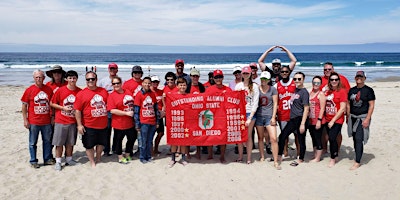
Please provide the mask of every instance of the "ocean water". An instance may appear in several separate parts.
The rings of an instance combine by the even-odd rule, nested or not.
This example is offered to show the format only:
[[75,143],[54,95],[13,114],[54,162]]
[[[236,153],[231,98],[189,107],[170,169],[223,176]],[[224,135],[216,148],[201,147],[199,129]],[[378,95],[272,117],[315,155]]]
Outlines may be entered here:
[[[201,82],[206,82],[208,72],[217,69],[223,70],[225,75],[224,82],[227,83],[233,79],[232,70],[234,66],[244,66],[257,61],[262,52],[258,53],[218,54],[179,54],[137,53],[0,53],[0,85],[22,85],[27,86],[33,84],[32,73],[35,69],[40,69],[44,71],[50,70],[53,65],[58,64],[62,66],[64,70],[76,70],[80,75],[78,85],[84,86],[85,84],[83,76],[87,69],[96,68],[99,78],[107,76],[107,65],[112,62],[118,63],[119,71],[118,75],[124,80],[130,79],[131,69],[135,65],[143,66],[144,76],[153,75],[158,75],[163,80],[166,72],[171,71],[175,72],[174,63],[176,59],[185,59],[185,72],[189,73],[191,67],[195,67],[201,71]],[[313,76],[323,74],[323,63],[328,61],[333,63],[336,71],[344,75],[352,82],[356,70],[364,70],[367,74],[368,80],[379,81],[387,79],[396,80],[400,80],[400,53],[294,53],[298,61],[294,72],[301,71],[306,74],[306,81],[310,81]],[[284,65],[289,63],[289,59],[285,53],[271,53],[266,59],[267,66],[270,66],[270,62],[275,58],[281,59]],[[46,78],[45,83],[51,79]]]

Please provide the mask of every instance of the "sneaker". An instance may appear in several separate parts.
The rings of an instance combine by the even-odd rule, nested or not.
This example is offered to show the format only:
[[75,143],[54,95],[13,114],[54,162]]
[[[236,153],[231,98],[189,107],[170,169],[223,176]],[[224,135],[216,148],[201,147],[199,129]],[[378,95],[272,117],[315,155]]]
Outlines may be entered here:
[[72,166],[79,165],[81,164],[73,160],[70,160],[68,163],[67,161],[65,165],[68,166]]
[[133,160],[131,156],[127,156],[125,159],[128,161],[132,161]]
[[56,171],[61,171],[62,167],[61,163],[57,162],[56,161],[55,168]]
[[31,167],[36,169],[40,168],[40,165],[37,163],[31,163]]
[[148,163],[148,161],[146,160],[140,160],[141,163],[144,164]]
[[128,164],[129,163],[126,158],[123,158],[119,160],[119,163],[122,164]]
[[51,159],[45,162],[44,163],[45,167],[47,165],[53,165],[56,163]]

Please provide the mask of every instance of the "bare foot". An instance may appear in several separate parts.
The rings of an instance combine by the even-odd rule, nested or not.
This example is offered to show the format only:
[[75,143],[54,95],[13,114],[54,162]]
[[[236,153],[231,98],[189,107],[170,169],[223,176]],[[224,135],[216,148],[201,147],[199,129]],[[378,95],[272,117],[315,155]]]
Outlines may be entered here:
[[199,160],[201,160],[201,157],[200,152],[196,152],[195,157]]
[[208,156],[207,160],[212,160],[214,158],[211,156],[212,157]]
[[362,165],[359,163],[355,162],[351,168],[350,169],[350,170],[354,170],[360,167]]
[[220,157],[220,162],[222,163],[226,163],[226,161],[224,157]]
[[320,162],[320,159],[314,158],[315,159],[308,161],[314,163]]
[[278,162],[274,162],[274,166],[277,170],[281,170],[282,169],[279,163]]
[[169,168],[171,168],[175,165],[176,161],[171,160],[168,165]]
[[91,162],[91,167],[94,168],[96,167],[96,162]]
[[331,168],[332,167],[336,164],[336,160],[335,159],[331,159],[328,166],[329,167]]
[[190,159],[191,159],[191,157],[190,153],[187,153],[187,158]]

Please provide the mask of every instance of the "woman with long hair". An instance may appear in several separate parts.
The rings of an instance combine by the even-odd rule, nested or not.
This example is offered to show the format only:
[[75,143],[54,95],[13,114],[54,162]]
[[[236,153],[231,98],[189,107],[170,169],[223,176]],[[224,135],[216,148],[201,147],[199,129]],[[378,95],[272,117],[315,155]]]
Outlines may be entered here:
[[322,125],[325,124],[324,112],[325,112],[326,97],[320,89],[320,86],[322,82],[322,78],[319,76],[314,76],[312,80],[312,88],[310,91],[310,102],[309,123],[308,127],[312,140],[313,147],[314,153],[314,159],[309,162],[319,162],[321,158],[322,152]]
[[[252,133],[255,123],[256,119],[255,114],[257,110],[258,106],[259,96],[259,92],[258,85],[252,81],[251,73],[252,71],[249,66],[245,66],[242,70],[242,82],[238,83],[235,87],[235,91],[245,90],[246,108],[246,114],[247,116],[245,124],[248,130],[248,139],[246,144],[247,152],[247,164],[251,164],[252,162],[251,158],[251,154],[253,146]],[[240,162],[244,161],[243,160],[243,144],[238,144],[239,154],[239,158],[235,161]]]
[[329,77],[328,89],[325,93],[326,98],[325,115],[325,119],[327,123],[326,126],[329,138],[331,159],[328,166],[333,167],[338,160],[338,150],[337,137],[341,130],[344,120],[344,113],[346,109],[347,99],[347,94],[346,90],[342,86],[339,74],[333,71]]
[[258,137],[258,144],[260,155],[260,161],[265,161],[264,150],[263,138],[265,137],[270,139],[274,163],[274,167],[279,170],[281,168],[278,162],[278,153],[277,132],[276,127],[277,123],[276,118],[278,103],[278,93],[275,87],[270,86],[269,84],[271,77],[270,73],[266,71],[261,73],[260,79],[261,83],[259,87],[259,104],[256,115],[256,125]]

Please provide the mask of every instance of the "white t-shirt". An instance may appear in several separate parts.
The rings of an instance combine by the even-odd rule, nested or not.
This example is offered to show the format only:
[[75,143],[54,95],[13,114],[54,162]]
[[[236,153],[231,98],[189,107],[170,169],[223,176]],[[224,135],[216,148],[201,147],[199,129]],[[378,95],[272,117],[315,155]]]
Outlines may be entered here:
[[256,113],[258,107],[259,99],[259,91],[258,86],[257,84],[253,82],[252,93],[249,92],[249,89],[246,85],[245,87],[243,82],[239,82],[241,83],[236,84],[235,89],[237,91],[243,90],[245,91],[246,107],[246,113],[250,113],[252,112]]

